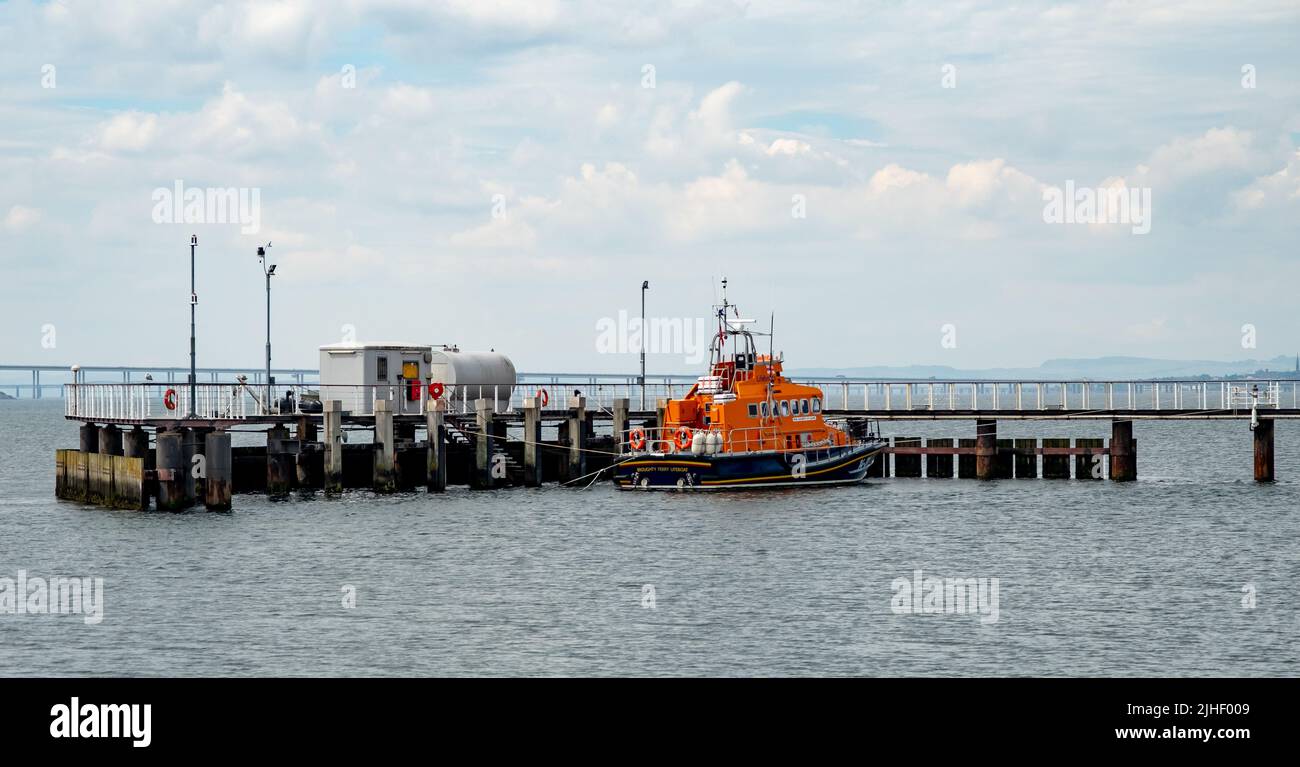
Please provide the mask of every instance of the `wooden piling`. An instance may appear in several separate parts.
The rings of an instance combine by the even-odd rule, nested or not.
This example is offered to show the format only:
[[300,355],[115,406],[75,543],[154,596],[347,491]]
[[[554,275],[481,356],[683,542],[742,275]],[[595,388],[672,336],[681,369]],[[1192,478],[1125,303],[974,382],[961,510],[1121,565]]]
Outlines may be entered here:
[[1137,474],[1135,444],[1133,438],[1133,422],[1128,420],[1114,420],[1112,424],[1112,435],[1110,443],[1109,464],[1110,479],[1114,481],[1135,481]]
[[372,481],[373,490],[378,493],[390,493],[396,490],[396,477],[395,472],[396,450],[392,405],[388,399],[377,399],[374,404],[373,464]]
[[[56,493],[59,498],[84,502],[86,501],[89,481],[87,463],[88,456],[92,454],[78,450],[63,450],[57,452],[56,467],[59,471],[59,480],[56,480]],[[61,492],[59,488],[60,483],[62,487]]]
[[67,470],[69,461],[66,457],[68,453],[73,452],[63,449],[56,449],[55,496],[60,499],[68,497],[68,489]]
[[611,412],[612,418],[612,432],[614,440],[615,452],[622,454],[624,449],[628,419],[629,403],[628,398],[614,398]]
[[585,476],[586,472],[586,414],[585,397],[575,396],[568,399],[569,417],[568,421],[569,435],[568,475],[567,479],[572,480]]
[[286,496],[291,490],[296,473],[294,455],[289,444],[289,432],[287,428],[278,424],[267,431],[266,446],[266,493],[273,498]]
[[1037,438],[1021,438],[1014,440],[1015,453],[1014,462],[1014,476],[1018,479],[1036,479],[1038,475],[1038,457],[1037,452],[1038,442]]
[[[922,474],[922,456],[918,454],[894,454],[894,477],[909,478],[920,478]],[[895,447],[921,447],[923,443],[922,439],[918,437],[897,437],[894,441]]]
[[1267,483],[1275,481],[1274,464],[1274,419],[1268,418],[1259,418],[1253,431],[1254,453],[1254,477],[1257,482]]
[[447,467],[444,416],[447,404],[441,399],[428,399],[426,403],[426,428],[427,432],[426,449],[426,491],[431,492],[444,492],[447,484]]
[[[952,478],[954,474],[954,456],[945,454],[927,454],[926,459],[926,477],[931,478]],[[953,447],[954,440],[936,438],[927,440],[927,446],[936,447]]]
[[524,447],[524,485],[530,487],[536,487],[541,485],[543,476],[540,458],[541,426],[541,413],[540,406],[536,397],[525,397],[523,405],[524,421],[523,438],[525,442]]
[[296,439],[301,443],[314,443],[317,439],[317,429],[315,420],[305,415],[301,415],[298,419],[295,425],[295,431]]
[[223,431],[214,431],[205,435],[205,445],[206,475],[204,485],[204,504],[209,511],[226,511],[231,509],[233,485],[233,460],[230,433]]
[[[1104,479],[1104,472],[1097,470],[1105,463],[1094,455],[1081,454],[1075,456],[1075,479]],[[1075,447],[1100,448],[1106,446],[1103,438],[1079,438],[1075,440]]]
[[[1071,475],[1070,468],[1070,457],[1066,455],[1050,455],[1044,454],[1042,464],[1042,478],[1047,479],[1069,479]],[[1071,444],[1070,438],[1046,438],[1042,440],[1042,448],[1069,448]]]
[[342,403],[337,400],[329,400],[323,403],[324,449],[324,489],[327,494],[341,493],[344,487],[343,458]]
[[111,495],[111,465],[108,460],[111,456],[97,452],[86,454],[88,483],[86,501],[93,504],[105,505]]
[[976,478],[983,480],[995,479],[997,475],[997,425],[995,420],[987,419],[977,419],[976,424],[977,435],[976,440]]
[[183,435],[179,430],[158,431],[156,436],[155,455],[155,463],[157,475],[157,506],[159,510],[178,511],[185,509],[188,504],[185,489],[185,473]]

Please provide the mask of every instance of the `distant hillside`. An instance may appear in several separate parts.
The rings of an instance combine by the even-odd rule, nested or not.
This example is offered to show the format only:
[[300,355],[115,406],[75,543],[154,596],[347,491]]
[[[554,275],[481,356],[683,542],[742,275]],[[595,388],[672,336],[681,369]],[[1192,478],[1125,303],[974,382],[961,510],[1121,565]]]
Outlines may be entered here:
[[1054,359],[1032,368],[1009,368],[963,369],[937,365],[885,366],[842,368],[810,368],[787,371],[793,375],[808,378],[828,378],[842,376],[857,378],[941,379],[1059,380],[1064,379],[1123,380],[1127,379],[1221,377],[1248,375],[1266,372],[1288,377],[1295,376],[1296,359],[1284,355],[1265,360],[1216,361],[1198,360],[1169,360],[1135,357],[1105,357],[1090,359]]

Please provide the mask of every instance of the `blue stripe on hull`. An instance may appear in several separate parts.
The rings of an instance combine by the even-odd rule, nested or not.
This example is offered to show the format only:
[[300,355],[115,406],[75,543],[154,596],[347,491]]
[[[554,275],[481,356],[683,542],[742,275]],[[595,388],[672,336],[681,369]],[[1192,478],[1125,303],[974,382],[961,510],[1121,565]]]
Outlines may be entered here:
[[[657,489],[712,490],[764,487],[795,487],[804,485],[851,484],[861,482],[884,443],[875,442],[843,448],[786,453],[774,452],[696,456],[689,454],[650,454],[625,461],[616,468],[614,481],[622,489]],[[803,456],[801,465],[797,456]]]

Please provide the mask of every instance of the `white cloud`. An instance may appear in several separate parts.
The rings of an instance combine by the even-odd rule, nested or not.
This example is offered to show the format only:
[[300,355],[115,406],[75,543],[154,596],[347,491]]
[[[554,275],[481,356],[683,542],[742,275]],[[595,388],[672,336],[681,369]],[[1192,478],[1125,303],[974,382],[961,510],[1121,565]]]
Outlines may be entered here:
[[97,142],[98,147],[108,152],[138,152],[148,148],[156,137],[158,126],[158,115],[129,112],[116,115],[110,119],[101,127]]
[[14,205],[8,211],[3,220],[4,229],[14,233],[21,232],[33,226],[41,220],[41,210],[20,205]]

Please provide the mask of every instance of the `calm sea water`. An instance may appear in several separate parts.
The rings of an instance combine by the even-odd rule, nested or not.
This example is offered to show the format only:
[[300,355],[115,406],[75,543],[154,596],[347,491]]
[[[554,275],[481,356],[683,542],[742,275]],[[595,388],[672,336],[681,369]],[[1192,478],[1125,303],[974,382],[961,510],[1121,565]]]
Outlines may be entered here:
[[[1137,423],[1140,482],[1129,484],[1071,481],[876,480],[854,488],[719,495],[620,494],[604,483],[587,490],[555,488],[379,497],[364,492],[271,502],[260,496],[236,496],[233,514],[117,512],[53,499],[53,450],[77,445],[76,424],[62,420],[61,402],[0,402],[0,576],[87,576],[104,578],[105,618],[95,626],[74,615],[0,615],[4,675],[1298,675],[1300,669],[1300,423],[1277,428],[1277,484],[1258,487],[1251,479],[1251,440],[1245,423]],[[931,576],[999,578],[998,622],[960,614],[894,614],[892,581],[920,569]],[[1000,436],[1110,436],[1108,423],[1002,423]],[[973,423],[886,425],[887,430],[909,436],[973,437]],[[343,607],[344,587],[355,588],[356,607]],[[1257,606],[1242,606],[1251,583]]]

